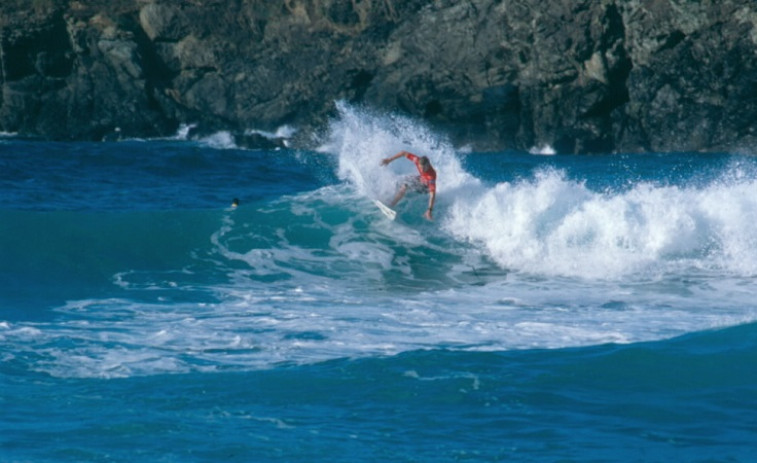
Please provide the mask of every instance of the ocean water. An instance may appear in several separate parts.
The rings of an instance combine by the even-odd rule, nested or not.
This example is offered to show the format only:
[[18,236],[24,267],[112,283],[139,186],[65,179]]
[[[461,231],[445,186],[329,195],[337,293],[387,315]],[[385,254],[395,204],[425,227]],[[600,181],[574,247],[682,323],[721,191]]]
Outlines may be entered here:
[[[550,155],[551,151],[480,153],[456,146],[416,121],[339,104],[339,113],[310,150],[243,150],[224,133],[204,139],[131,140],[105,143],[49,143],[8,136],[0,140],[0,457],[2,462],[242,462],[450,462],[454,461],[591,462],[753,462],[757,444],[757,159],[747,153],[662,153],[579,156]],[[409,196],[397,206],[398,220],[389,222],[370,201],[391,198],[398,182],[415,168],[403,159],[381,168],[379,160],[402,149],[429,156],[439,175],[435,221],[424,220],[425,196]]]

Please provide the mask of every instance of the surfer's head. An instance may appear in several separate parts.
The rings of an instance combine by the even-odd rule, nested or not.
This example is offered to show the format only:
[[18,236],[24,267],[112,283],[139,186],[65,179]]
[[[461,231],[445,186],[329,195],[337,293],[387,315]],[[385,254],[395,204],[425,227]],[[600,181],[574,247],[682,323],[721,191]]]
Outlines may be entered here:
[[419,163],[424,172],[425,171],[430,167],[430,162],[427,156],[421,156],[419,159]]

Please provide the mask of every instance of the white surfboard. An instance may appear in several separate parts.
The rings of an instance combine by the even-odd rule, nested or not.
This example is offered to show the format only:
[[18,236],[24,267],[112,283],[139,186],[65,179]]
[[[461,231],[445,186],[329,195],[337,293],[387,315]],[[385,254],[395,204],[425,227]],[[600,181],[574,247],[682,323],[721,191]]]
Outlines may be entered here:
[[396,211],[385,205],[385,204],[378,200],[374,200],[374,203],[385,216],[391,220],[395,220],[396,216]]

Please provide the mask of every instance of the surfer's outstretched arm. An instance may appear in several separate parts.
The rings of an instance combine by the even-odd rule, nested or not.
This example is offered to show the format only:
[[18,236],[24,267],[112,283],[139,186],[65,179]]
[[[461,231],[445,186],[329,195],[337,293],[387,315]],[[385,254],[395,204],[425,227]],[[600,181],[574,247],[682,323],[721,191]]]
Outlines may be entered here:
[[382,159],[381,164],[383,165],[387,165],[393,161],[401,157],[403,157],[410,153],[407,153],[409,152],[403,150],[393,156],[386,158]]

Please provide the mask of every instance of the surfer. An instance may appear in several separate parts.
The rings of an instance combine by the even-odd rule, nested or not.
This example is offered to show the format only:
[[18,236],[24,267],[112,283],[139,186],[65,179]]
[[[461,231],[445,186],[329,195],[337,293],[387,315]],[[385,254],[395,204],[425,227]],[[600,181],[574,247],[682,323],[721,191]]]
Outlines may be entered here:
[[380,163],[385,166],[401,157],[405,157],[414,163],[419,172],[419,176],[407,178],[401,186],[390,204],[391,209],[402,199],[409,189],[414,192],[425,193],[429,193],[429,200],[428,207],[424,215],[427,220],[434,220],[432,216],[436,193],[436,172],[431,165],[428,157],[424,156],[419,157],[409,152],[403,150],[391,157],[385,158]]

